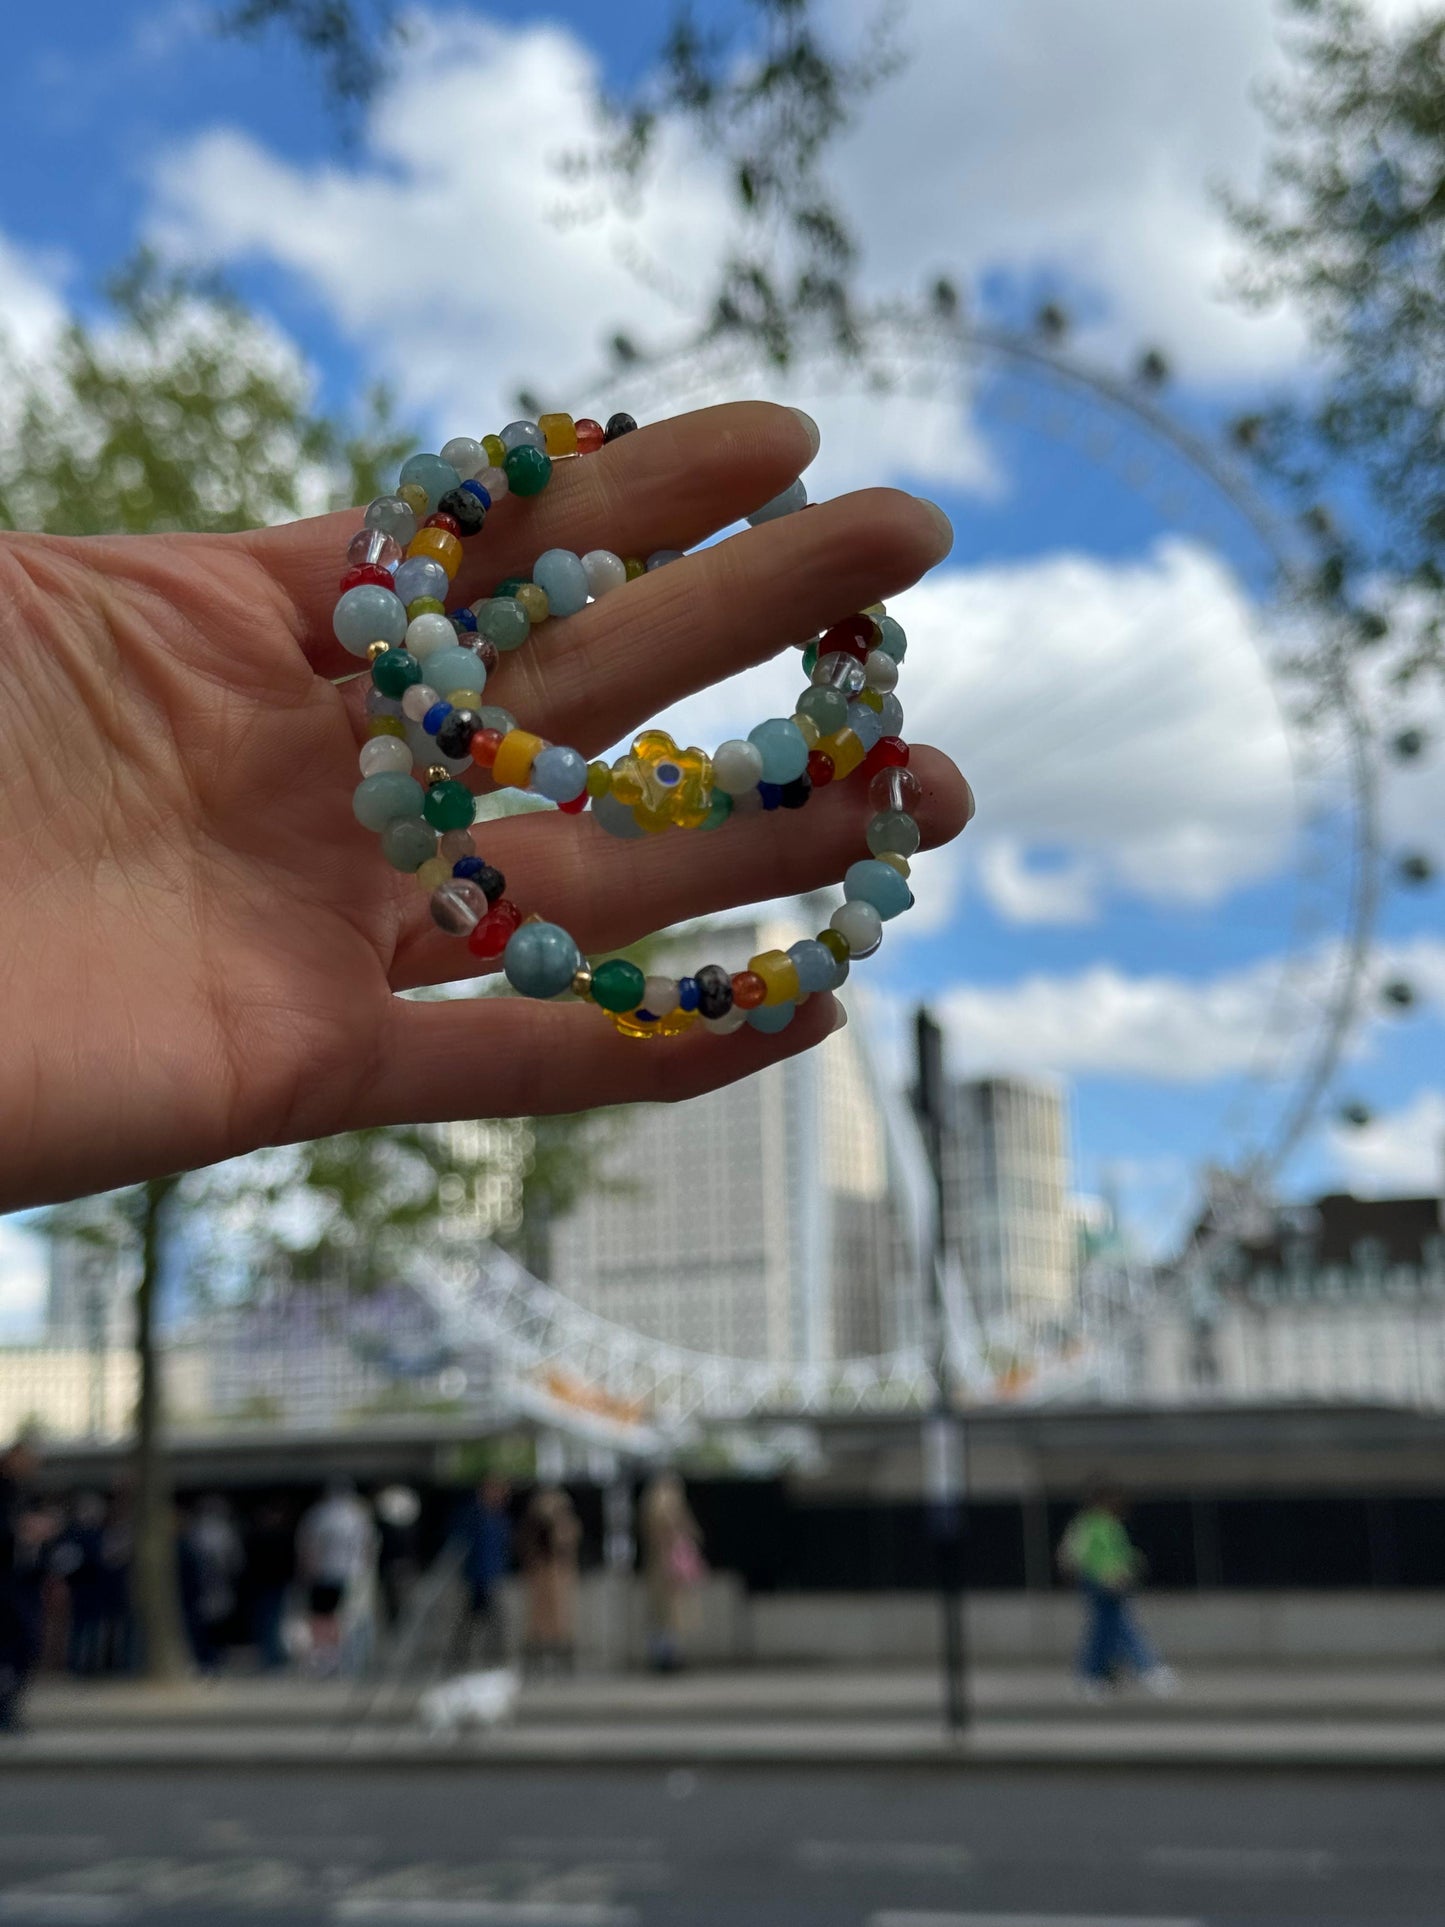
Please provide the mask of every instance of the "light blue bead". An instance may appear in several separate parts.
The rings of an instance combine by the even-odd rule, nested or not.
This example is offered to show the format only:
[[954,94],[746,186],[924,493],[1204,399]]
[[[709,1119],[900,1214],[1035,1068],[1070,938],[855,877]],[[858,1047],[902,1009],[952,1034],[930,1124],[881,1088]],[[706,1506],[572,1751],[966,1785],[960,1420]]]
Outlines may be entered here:
[[476,653],[460,646],[438,650],[426,659],[424,671],[427,682],[442,696],[450,697],[454,691],[468,690],[480,693],[485,686],[486,676],[485,668]]
[[766,522],[794,513],[806,506],[808,498],[804,481],[800,478],[746,518],[749,524],[755,527]]
[[399,717],[403,714],[402,704],[399,700],[385,696],[383,692],[372,686],[367,692],[364,701],[364,711],[368,717],[386,716]]
[[500,432],[500,438],[505,448],[509,451],[522,446],[529,446],[545,452],[545,437],[539,426],[535,422],[519,420],[506,425]]
[[782,1003],[774,1005],[762,1005],[746,1012],[746,1022],[758,1031],[771,1034],[783,1031],[791,1022],[795,1013],[795,1005],[791,1003]]
[[559,803],[574,801],[586,789],[587,761],[578,751],[568,747],[553,744],[538,752],[533,762],[529,787],[535,792]]
[[637,821],[631,808],[609,793],[593,800],[590,812],[595,822],[611,836],[624,840],[642,839],[647,833]]
[[474,608],[479,634],[492,642],[499,652],[509,652],[521,647],[526,642],[530,629],[530,622],[521,604],[513,597],[500,597],[478,602]]
[[797,971],[800,988],[804,993],[832,989],[837,961],[830,950],[816,939],[802,939],[789,946],[787,953],[792,960]]
[[442,497],[459,486],[461,478],[455,469],[435,454],[420,453],[408,458],[401,468],[398,487],[416,482],[428,492],[428,513],[435,513]]
[[427,734],[420,723],[407,722],[406,729],[406,739],[412,751],[414,762],[421,766],[440,765],[446,768],[449,774],[458,775],[472,771],[476,768],[469,755],[459,758],[449,758],[438,749],[435,739]]
[[507,979],[521,995],[549,1000],[567,990],[582,961],[581,953],[572,937],[558,925],[540,922],[522,925],[511,937],[504,952],[503,967]]
[[750,731],[748,739],[760,753],[763,760],[762,781],[780,785],[793,781],[805,772],[809,746],[792,720],[776,717],[759,724]]
[[904,714],[902,704],[894,692],[889,692],[884,696],[881,709],[878,713],[884,735],[900,736],[903,730]]
[[366,828],[380,833],[390,823],[400,818],[418,818],[422,815],[424,796],[421,784],[413,777],[402,772],[388,771],[365,777],[353,793],[353,809],[357,820]]
[[900,624],[892,617],[885,615],[877,619],[880,636],[878,647],[896,663],[902,663],[906,655],[907,641],[905,633]]
[[845,899],[863,901],[871,904],[886,922],[911,907],[913,898],[907,882],[892,866],[877,859],[869,858],[854,862],[845,873],[844,884]]
[[532,570],[532,579],[547,595],[550,614],[556,617],[567,617],[577,613],[587,605],[589,591],[586,573],[579,556],[563,549],[552,549],[539,556]]
[[395,647],[400,646],[406,633],[407,619],[404,605],[392,591],[377,584],[361,584],[341,595],[333,613],[333,629],[338,641],[353,655],[364,658],[371,642],[380,639]]
[[684,558],[684,552],[680,550],[664,549],[655,552],[648,556],[645,563],[645,572],[654,572]]
[[396,593],[404,605],[427,596],[445,603],[450,583],[446,570],[433,557],[417,556],[405,559],[397,568],[394,579]]
[[477,710],[481,728],[496,729],[500,734],[505,735],[518,727],[516,719],[511,712],[500,706],[483,704]]
[[873,710],[871,706],[860,701],[849,703],[848,723],[866,750],[871,750],[885,733],[881,712]]

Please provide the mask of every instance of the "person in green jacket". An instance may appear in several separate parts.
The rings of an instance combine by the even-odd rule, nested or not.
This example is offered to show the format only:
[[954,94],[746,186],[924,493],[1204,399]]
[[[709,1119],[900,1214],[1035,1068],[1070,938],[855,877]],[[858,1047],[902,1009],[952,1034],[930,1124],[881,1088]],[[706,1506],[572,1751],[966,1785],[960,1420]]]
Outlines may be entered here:
[[1080,1690],[1085,1698],[1099,1700],[1111,1690],[1121,1669],[1132,1668],[1150,1691],[1163,1695],[1178,1690],[1174,1672],[1162,1663],[1132,1613],[1131,1596],[1143,1575],[1145,1561],[1130,1540],[1123,1521],[1124,1501],[1120,1493],[1101,1487],[1091,1492],[1065,1532],[1058,1554],[1060,1568],[1078,1583],[1086,1604],[1085,1631],[1077,1662]]

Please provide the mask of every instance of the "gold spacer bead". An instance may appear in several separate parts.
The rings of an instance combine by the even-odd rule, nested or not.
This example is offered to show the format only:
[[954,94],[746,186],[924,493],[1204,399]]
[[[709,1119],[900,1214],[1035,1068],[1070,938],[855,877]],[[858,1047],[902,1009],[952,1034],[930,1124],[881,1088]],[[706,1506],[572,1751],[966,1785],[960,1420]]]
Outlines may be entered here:
[[445,766],[438,764],[428,766],[425,775],[425,779],[428,785],[434,785],[450,779],[451,773]]
[[388,653],[390,646],[386,641],[377,639],[368,644],[366,654],[366,659],[369,664],[374,664],[381,655]]
[[586,999],[590,997],[593,979],[593,974],[590,966],[584,963],[574,974],[570,986],[572,994],[579,998]]

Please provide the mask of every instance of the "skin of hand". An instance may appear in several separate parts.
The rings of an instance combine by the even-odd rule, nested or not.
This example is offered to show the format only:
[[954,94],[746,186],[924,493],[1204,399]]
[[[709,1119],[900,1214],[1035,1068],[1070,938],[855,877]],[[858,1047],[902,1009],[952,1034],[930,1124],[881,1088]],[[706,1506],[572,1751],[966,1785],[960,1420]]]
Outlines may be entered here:
[[[414,1002],[393,994],[486,968],[432,925],[424,891],[388,867],[350,809],[368,678],[333,639],[330,619],[356,510],[234,536],[0,537],[0,871],[10,914],[0,963],[7,1036],[0,1063],[0,1209],[41,1203],[208,1164],[256,1148],[390,1122],[536,1114],[699,1094],[818,1043],[840,1017],[832,997],[814,994],[785,1031],[635,1043],[583,1005],[515,999]],[[644,577],[503,657],[486,691],[532,731],[595,756],[671,702],[911,584],[947,553],[952,534],[939,510],[898,491],[871,489],[760,526]],[[592,954],[691,916],[834,882],[861,851],[867,786],[853,782],[820,791],[803,811],[753,815],[710,835],[613,840],[588,819],[548,813],[489,825],[480,846],[523,909],[560,923]],[[502,500],[467,553],[455,588],[471,600],[551,546],[629,554],[694,547],[787,486],[816,452],[811,423],[789,408],[742,402],[661,422],[558,468],[542,497]],[[914,750],[925,846],[956,836],[973,809],[967,783],[938,751]]]

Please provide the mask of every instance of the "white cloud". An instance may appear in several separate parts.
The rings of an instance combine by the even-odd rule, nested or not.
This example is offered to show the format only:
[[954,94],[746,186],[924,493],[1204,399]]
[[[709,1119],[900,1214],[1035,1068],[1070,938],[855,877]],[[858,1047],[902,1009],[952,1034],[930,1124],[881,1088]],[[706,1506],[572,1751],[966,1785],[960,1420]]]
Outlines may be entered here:
[[67,318],[65,307],[57,288],[62,273],[58,262],[27,252],[0,232],[0,331],[22,355],[31,356],[42,352],[52,342]]
[[1436,1194],[1445,1180],[1445,1091],[1436,1088],[1420,1090],[1404,1108],[1377,1116],[1365,1127],[1352,1127],[1337,1122],[1329,1128],[1329,1149],[1336,1165],[1354,1191],[1362,1195]]
[[1015,837],[997,835],[982,843],[979,866],[982,888],[1000,914],[1010,922],[1026,924],[1074,924],[1091,922],[1097,917],[1099,880],[1098,863],[1088,857],[1076,856],[1063,864],[1041,869],[1030,868],[1026,850]]
[[32,1338],[37,1335],[44,1307],[48,1276],[44,1241],[16,1219],[0,1219],[0,1341],[13,1342]]

